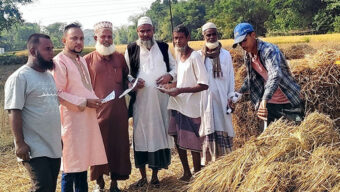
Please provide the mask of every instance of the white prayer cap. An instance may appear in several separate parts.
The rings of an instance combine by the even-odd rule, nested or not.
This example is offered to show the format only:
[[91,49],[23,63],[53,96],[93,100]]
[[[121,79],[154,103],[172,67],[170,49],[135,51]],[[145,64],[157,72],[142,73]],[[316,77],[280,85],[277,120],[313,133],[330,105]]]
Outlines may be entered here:
[[217,29],[216,25],[215,24],[211,22],[208,22],[202,26],[202,32],[203,34],[205,30],[210,29]]
[[103,21],[96,23],[94,26],[94,31],[96,32],[101,29],[106,28],[104,29],[108,29],[112,31],[112,23],[108,21]]
[[139,18],[137,26],[138,27],[144,24],[148,24],[152,25],[152,22],[150,18],[146,16],[142,16],[144,17]]

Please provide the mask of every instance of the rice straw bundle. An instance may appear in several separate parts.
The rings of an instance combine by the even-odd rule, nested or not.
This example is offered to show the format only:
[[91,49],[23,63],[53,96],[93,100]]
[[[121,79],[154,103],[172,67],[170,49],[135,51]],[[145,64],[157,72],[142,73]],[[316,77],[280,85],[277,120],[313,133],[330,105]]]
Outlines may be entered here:
[[244,146],[212,163],[203,169],[188,186],[188,191],[226,191],[230,192],[257,191],[331,191],[339,188],[338,185],[340,177],[340,136],[333,121],[328,116],[315,112],[306,117],[304,121],[298,126],[294,125],[290,122],[280,120],[272,124],[257,138],[252,137]]

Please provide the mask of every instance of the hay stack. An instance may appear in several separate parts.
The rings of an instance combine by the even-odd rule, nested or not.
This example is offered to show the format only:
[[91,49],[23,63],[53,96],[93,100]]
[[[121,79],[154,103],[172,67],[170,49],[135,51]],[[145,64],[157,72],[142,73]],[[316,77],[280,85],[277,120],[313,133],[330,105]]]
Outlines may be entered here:
[[226,191],[230,192],[237,191],[320,191],[335,191],[339,189],[340,177],[340,135],[333,121],[328,116],[315,112],[306,117],[301,126],[296,126],[291,123],[280,120],[272,124],[257,138],[251,138],[244,146],[212,163],[202,170],[188,186],[188,191]]
[[296,44],[296,45],[289,46],[291,47],[281,49],[286,59],[290,60],[293,59],[301,59],[305,57],[305,55],[310,54],[315,52],[315,49],[309,45],[307,44]]
[[[335,64],[336,59],[340,57],[340,52],[333,49],[323,49],[312,55],[307,55],[305,59],[296,61],[291,61],[290,64],[294,78],[296,79],[301,87],[301,92],[304,99],[306,101],[305,106],[306,111],[313,111],[317,110],[320,112],[327,114],[331,116],[331,118],[335,119],[340,117],[340,65]],[[337,121],[337,126],[340,126],[340,118]]]
[[[305,101],[305,108],[308,113],[317,110],[322,113],[330,115],[332,119],[336,119],[336,125],[340,127],[340,65],[335,64],[335,60],[340,57],[340,52],[332,49],[323,49],[312,55],[307,55],[305,59],[294,60],[289,62],[290,67],[293,75],[301,87],[301,94]],[[233,124],[236,135],[234,141],[235,148],[242,146],[246,140],[247,141],[250,136],[258,136],[261,131],[261,122],[257,117],[253,107],[249,101],[244,100],[237,104],[233,117]],[[241,50],[235,50],[230,52],[234,58],[235,78],[235,86],[237,91],[240,88],[246,75],[246,70],[244,64],[242,67],[243,59]]]

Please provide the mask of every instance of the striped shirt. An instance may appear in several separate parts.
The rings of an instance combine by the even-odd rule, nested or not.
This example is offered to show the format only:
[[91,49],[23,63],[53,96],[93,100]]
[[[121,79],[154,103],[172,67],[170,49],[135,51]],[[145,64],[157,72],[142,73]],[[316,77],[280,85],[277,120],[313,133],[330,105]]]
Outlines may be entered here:
[[262,100],[270,100],[278,87],[281,89],[288,99],[293,106],[299,105],[301,101],[300,96],[300,86],[296,82],[292,76],[286,60],[284,56],[277,46],[267,42],[262,41],[259,39],[257,39],[257,44],[258,56],[261,62],[268,73],[268,79],[266,82],[251,66],[251,58],[249,54],[245,54],[245,64],[247,68],[247,75],[241,88],[239,91],[241,93],[250,92],[250,98],[256,109],[261,101]]

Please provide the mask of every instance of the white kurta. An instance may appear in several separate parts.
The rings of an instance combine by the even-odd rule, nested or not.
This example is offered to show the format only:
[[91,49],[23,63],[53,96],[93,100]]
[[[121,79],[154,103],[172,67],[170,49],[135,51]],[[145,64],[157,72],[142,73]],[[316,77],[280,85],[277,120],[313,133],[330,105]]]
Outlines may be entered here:
[[[232,124],[232,118],[231,114],[226,114],[226,109],[228,104],[228,100],[234,93],[234,73],[231,56],[229,52],[221,47],[220,56],[219,54],[221,68],[223,73],[223,77],[213,77],[213,60],[207,57],[205,61],[205,66],[208,73],[209,79],[209,89],[203,92],[202,91],[201,112],[202,110],[200,133],[201,136],[205,136],[212,133],[216,131],[220,131],[227,132],[229,137],[235,137],[234,130]],[[201,50],[198,54],[202,55]]]
[[[135,151],[154,152],[160,150],[160,149],[173,148],[174,145],[173,138],[168,135],[168,128],[169,124],[168,122],[169,116],[167,108],[169,97],[168,95],[160,92],[156,87],[156,79],[167,73],[166,65],[163,59],[163,56],[156,42],[150,50],[140,46],[140,68],[137,76],[145,81],[145,87],[137,90],[136,99],[133,109],[133,127],[134,147]],[[170,52],[168,50],[169,58],[169,62],[171,71],[169,73],[173,76],[175,76],[175,61]],[[130,63],[127,49],[125,55],[125,59],[130,69]]]
[[[176,58],[177,62],[177,88],[191,87],[195,87],[199,84],[203,84],[208,85],[208,75],[206,70],[201,56],[194,50],[189,57],[183,62],[181,61],[179,56]],[[175,97],[170,97],[168,108],[169,109],[175,110],[188,117],[193,118],[197,118],[201,116],[200,108],[201,96],[201,92],[197,92],[195,93],[184,93],[180,94]]]

